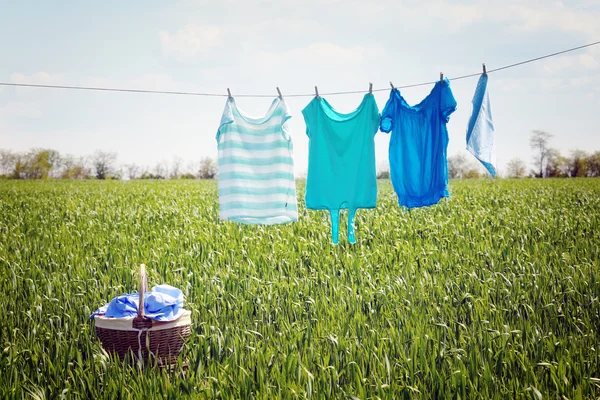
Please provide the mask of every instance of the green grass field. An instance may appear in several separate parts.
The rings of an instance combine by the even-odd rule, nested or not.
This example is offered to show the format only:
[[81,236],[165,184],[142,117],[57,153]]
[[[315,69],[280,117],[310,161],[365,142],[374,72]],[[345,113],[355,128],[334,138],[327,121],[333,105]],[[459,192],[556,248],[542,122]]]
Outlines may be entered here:
[[[300,202],[300,222],[281,226],[261,227],[218,222],[217,183],[193,181],[143,182],[0,182],[0,398],[177,398],[181,397],[238,399],[271,398],[510,398],[599,398],[600,390],[600,179],[565,180],[488,180],[451,182],[452,197],[433,207],[406,211],[398,207],[390,182],[380,182],[378,209],[358,211],[356,230],[358,243],[349,246],[343,228],[337,248],[330,243],[329,219],[325,212],[306,211]],[[188,369],[176,368],[170,372],[155,367],[143,369],[107,357],[96,338],[89,314],[116,295],[136,290],[139,263],[148,265],[150,286],[164,282],[179,287],[186,293],[186,308],[193,310],[193,331],[180,359],[189,361]]]

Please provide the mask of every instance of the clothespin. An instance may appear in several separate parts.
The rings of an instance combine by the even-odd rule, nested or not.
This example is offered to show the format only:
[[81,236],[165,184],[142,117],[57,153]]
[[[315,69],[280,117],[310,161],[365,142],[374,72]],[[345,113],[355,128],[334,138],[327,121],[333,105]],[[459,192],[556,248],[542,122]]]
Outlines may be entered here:
[[393,91],[394,88],[395,90],[395,88],[392,82],[390,80],[390,85]]
[[369,84],[369,94],[373,95],[372,94],[372,86],[373,86],[371,82]]
[[279,97],[279,99],[282,99],[282,95],[280,90],[279,87],[276,87]]
[[444,79],[444,76],[442,72],[440,72],[440,81],[441,83]]
[[320,98],[317,86],[315,86],[315,95],[318,100]]
[[228,95],[228,99],[231,100],[232,98],[232,96],[229,88],[227,88]]
[[482,64],[483,68],[483,75],[487,75],[487,73],[485,63]]

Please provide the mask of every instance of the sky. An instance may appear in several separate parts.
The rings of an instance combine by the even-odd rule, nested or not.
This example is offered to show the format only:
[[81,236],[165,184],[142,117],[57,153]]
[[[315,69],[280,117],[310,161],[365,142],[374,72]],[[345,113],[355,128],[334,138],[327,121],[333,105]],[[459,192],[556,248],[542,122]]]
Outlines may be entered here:
[[[475,160],[465,149],[465,135],[477,78],[452,81],[452,77],[479,72],[485,62],[488,70],[550,53],[600,40],[600,3],[596,0],[553,1],[530,0],[474,1],[362,0],[240,0],[106,1],[98,2],[60,1],[49,2],[0,0],[0,82],[91,86],[226,94],[228,87],[235,94],[276,94],[277,85],[284,94],[313,93],[316,84],[320,92],[367,91],[371,81],[375,89],[425,82],[438,80],[440,71],[449,79],[459,106],[448,124],[449,138],[448,155],[463,154]],[[22,152],[33,147],[53,148],[64,154],[91,155],[97,150],[117,152],[119,164],[134,163],[151,167],[158,162],[169,163],[177,156],[186,164],[217,155],[215,133],[227,98],[0,87],[0,148]],[[567,154],[573,149],[600,150],[600,45],[488,75],[488,84],[495,127],[497,160],[501,172],[513,156],[533,162],[529,141],[531,130],[544,130],[554,135],[550,145]],[[285,98],[294,116],[288,121],[294,143],[296,172],[305,173],[308,161],[308,141],[301,112],[312,97]],[[265,114],[273,98],[239,98],[236,103],[247,114],[257,116]],[[325,97],[340,112],[350,112],[358,106],[363,94]],[[379,133],[375,135],[377,167],[385,168],[390,135]],[[432,85],[400,91],[410,104],[417,104],[430,92]],[[388,90],[374,93],[381,112],[389,95]]]

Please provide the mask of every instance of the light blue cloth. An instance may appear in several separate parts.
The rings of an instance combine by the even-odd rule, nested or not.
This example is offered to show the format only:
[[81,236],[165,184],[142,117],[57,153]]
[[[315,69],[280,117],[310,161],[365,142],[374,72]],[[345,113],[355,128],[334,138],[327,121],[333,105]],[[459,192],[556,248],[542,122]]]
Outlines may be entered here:
[[466,136],[466,142],[467,148],[483,165],[489,172],[494,179],[496,173],[495,165],[496,163],[496,157],[494,139],[494,123],[493,125],[491,106],[487,86],[488,78],[487,74],[482,74],[478,82],[472,102],[473,106],[473,110],[468,125]]
[[302,111],[306,124],[307,134],[309,138],[309,150],[308,173],[306,185],[306,208],[329,211],[332,225],[332,242],[338,244],[339,214],[340,209],[348,209],[348,241],[355,244],[354,225],[354,217],[358,208],[375,208],[377,196],[374,137],[378,129],[380,114],[373,94],[366,94],[356,110],[347,114],[338,113],[324,98],[314,98]]
[[[144,315],[149,318],[159,321],[172,321],[178,319],[183,313],[183,303],[184,297],[182,291],[169,285],[159,285],[154,287],[149,292],[145,292],[144,301]],[[91,315],[103,315],[107,317],[122,318],[136,316],[138,312],[139,293],[133,293],[119,296],[113,299],[109,304],[99,308]]]
[[227,101],[216,138],[218,145],[218,178],[220,213],[220,220],[229,220],[247,224],[280,224],[297,221],[298,217],[296,189],[294,174],[293,145],[287,121],[292,117],[284,99],[276,98],[265,116],[257,118],[246,115],[238,107],[233,97]]
[[410,106],[397,89],[393,89],[382,113],[380,128],[382,132],[392,132],[389,148],[390,176],[400,205],[410,208],[436,204],[441,198],[450,196],[447,188],[448,182],[447,148],[449,139],[446,125],[457,104],[451,90],[448,78],[443,81],[437,82],[428,96],[416,106]]

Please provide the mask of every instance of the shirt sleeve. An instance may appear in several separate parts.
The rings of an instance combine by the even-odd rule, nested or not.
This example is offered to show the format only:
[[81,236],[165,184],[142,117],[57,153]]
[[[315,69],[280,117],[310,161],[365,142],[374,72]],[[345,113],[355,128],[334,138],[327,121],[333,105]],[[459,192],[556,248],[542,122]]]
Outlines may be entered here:
[[221,119],[219,127],[216,136],[216,140],[218,144],[220,140],[220,139],[223,129],[224,126],[233,122],[233,115],[231,107],[231,99],[228,99],[225,106]]
[[440,102],[440,108],[441,116],[446,123],[449,121],[451,114],[455,111],[457,107],[457,103],[454,97],[451,89],[449,80],[446,78],[442,84]]
[[381,120],[381,115],[376,101],[373,95],[371,95],[372,97],[372,121],[373,135],[374,135],[378,132]]
[[289,128],[287,122],[292,116],[292,115],[288,107],[286,102],[282,99],[280,100],[281,104],[282,113],[281,122],[282,130],[284,135],[284,139],[288,141],[288,143],[291,139],[291,136],[289,132]]
[[394,120],[396,115],[397,105],[397,97],[396,95],[397,89],[391,89],[390,96],[384,107],[383,111],[381,115],[380,124],[380,130],[385,133],[391,132],[394,128]]
[[315,105],[318,101],[315,97],[302,111],[306,127],[306,134],[310,139],[311,135],[311,131],[310,129],[312,124]]

